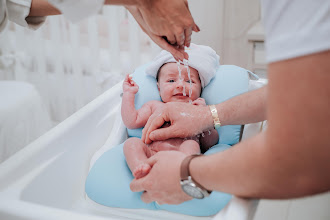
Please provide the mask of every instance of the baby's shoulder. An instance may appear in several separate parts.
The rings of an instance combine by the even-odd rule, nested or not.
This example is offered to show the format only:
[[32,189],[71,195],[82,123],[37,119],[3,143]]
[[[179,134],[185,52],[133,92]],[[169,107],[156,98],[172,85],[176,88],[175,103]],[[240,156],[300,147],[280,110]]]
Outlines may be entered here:
[[153,100],[146,103],[146,104],[150,106],[153,110],[155,110],[163,105],[164,105],[164,103],[160,101],[156,100]]

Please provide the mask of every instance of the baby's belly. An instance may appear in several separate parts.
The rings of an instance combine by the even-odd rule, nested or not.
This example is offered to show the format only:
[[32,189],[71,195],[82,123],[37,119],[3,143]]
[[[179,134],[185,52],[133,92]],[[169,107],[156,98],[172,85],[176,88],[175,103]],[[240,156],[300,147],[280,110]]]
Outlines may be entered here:
[[159,151],[175,150],[179,150],[180,145],[182,144],[184,140],[180,138],[172,138],[174,139],[170,139],[163,141],[157,141],[153,142],[149,145],[149,149],[155,153]]

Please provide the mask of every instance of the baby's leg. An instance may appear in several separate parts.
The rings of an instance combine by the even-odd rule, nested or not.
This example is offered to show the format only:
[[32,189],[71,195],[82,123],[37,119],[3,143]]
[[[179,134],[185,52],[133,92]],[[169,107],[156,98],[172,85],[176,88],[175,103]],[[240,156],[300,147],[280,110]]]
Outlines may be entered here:
[[151,168],[149,164],[145,163],[148,157],[147,156],[147,152],[146,152],[148,149],[147,145],[142,142],[141,139],[137,138],[129,138],[125,143],[123,148],[125,157],[126,157],[126,161],[134,177],[138,179],[148,174]]
[[196,141],[192,140],[187,140],[185,141],[180,145],[179,150],[180,151],[188,155],[196,154],[200,154],[200,146]]

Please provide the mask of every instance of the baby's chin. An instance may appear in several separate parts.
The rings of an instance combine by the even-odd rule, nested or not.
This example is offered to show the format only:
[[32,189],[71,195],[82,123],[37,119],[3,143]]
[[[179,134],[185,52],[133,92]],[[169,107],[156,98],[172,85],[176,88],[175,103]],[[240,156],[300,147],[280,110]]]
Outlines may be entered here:
[[167,102],[178,102],[189,103],[189,100],[193,101],[195,100],[193,100],[188,97],[179,97],[181,98],[175,97],[177,98],[172,99],[169,101]]

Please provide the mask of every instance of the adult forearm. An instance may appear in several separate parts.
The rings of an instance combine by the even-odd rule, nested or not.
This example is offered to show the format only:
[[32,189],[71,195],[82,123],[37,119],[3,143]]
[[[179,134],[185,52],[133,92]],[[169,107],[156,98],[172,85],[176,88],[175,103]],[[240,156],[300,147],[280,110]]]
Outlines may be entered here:
[[57,8],[52,5],[46,0],[32,0],[29,16],[31,17],[42,16],[57,15],[62,13],[57,9]]
[[[296,188],[292,189],[291,187],[297,187],[295,183],[291,184],[286,174],[287,170],[282,169],[283,167],[282,161],[274,161],[274,155],[270,155],[265,150],[266,139],[264,132],[248,140],[236,145],[236,146],[224,152],[200,158],[197,158],[192,161],[190,167],[191,175],[206,188],[218,191],[228,192],[237,196],[252,198],[282,198],[295,196],[291,193],[296,192]],[[276,179],[274,173],[276,173]]]
[[[57,15],[62,13],[55,7],[46,0],[32,0],[29,16],[31,17],[42,16]],[[137,6],[138,5],[145,1],[143,0],[105,0],[104,4],[109,5],[127,5],[125,6],[133,5]]]
[[[202,158],[196,158],[191,163],[191,174],[199,182],[207,188],[231,193],[239,196],[269,198],[289,198],[303,196],[330,190],[330,163],[329,158],[330,152],[328,136],[330,132],[330,104],[329,100],[330,94],[330,65],[328,61],[330,57],[330,51],[272,64],[269,66],[268,105],[267,113],[268,117],[268,129],[263,133],[246,141],[243,141],[225,152]],[[313,76],[309,75],[313,71]]]
[[[190,170],[192,176],[207,189],[231,193],[237,196],[251,198],[283,199],[304,196],[329,190],[329,176],[325,175],[322,170],[316,167],[312,164],[310,159],[306,159],[306,155],[300,155],[296,152],[296,158],[292,158],[288,144],[283,143],[279,144],[271,143],[266,137],[268,133],[262,133],[254,137],[239,144],[224,152],[212,155],[194,159],[191,163]],[[323,164],[325,165],[323,157]]]
[[258,122],[266,119],[267,93],[267,86],[244,94],[235,97],[217,105],[216,106],[220,120],[222,125],[226,125],[245,124]]
[[145,0],[105,0],[105,4],[116,5],[120,5],[131,6],[129,5],[136,6],[141,4],[145,4],[143,3],[147,1]]

